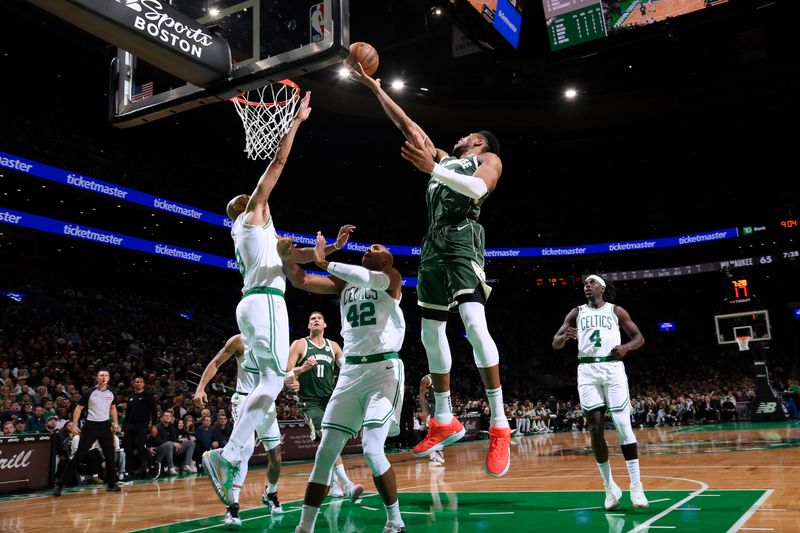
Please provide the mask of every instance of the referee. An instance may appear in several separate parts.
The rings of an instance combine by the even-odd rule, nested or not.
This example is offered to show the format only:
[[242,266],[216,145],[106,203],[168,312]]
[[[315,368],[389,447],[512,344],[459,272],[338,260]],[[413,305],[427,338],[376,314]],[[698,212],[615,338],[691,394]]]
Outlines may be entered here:
[[[107,492],[119,492],[121,487],[116,483],[115,450],[112,431],[119,432],[115,394],[107,387],[109,380],[109,372],[104,369],[98,372],[96,377],[97,385],[87,390],[80,399],[73,413],[73,435],[81,435],[77,451],[67,464],[60,479],[55,480],[53,491],[55,497],[61,496],[63,487],[62,481],[71,479],[77,467],[89,452],[95,440],[99,441],[106,464],[106,474]],[[86,421],[82,431],[78,426],[78,422],[85,407],[87,411]]]

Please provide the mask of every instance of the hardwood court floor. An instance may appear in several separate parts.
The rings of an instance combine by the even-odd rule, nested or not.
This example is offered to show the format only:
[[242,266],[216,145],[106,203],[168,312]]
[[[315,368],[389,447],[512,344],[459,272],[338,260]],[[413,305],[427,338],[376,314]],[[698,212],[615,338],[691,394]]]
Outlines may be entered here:
[[[676,531],[800,531],[800,422],[749,424],[638,430],[643,480],[652,507],[634,511],[626,492],[617,511],[604,512],[602,486],[589,446],[589,433],[577,432],[515,438],[512,444],[512,466],[505,478],[491,479],[482,471],[486,440],[446,448],[446,466],[434,467],[405,453],[390,455],[398,477],[403,515],[409,532],[578,531],[620,532],[665,529]],[[0,500],[0,531],[161,531],[165,532],[224,531],[220,521],[224,510],[204,476],[184,477],[125,485],[121,494],[106,494],[103,488],[66,493],[59,499],[44,494]],[[241,497],[245,530],[291,532],[298,522],[300,503],[311,464],[285,465],[279,491],[287,513],[278,519],[267,516],[259,500],[266,472],[262,469],[251,471]],[[359,456],[345,460],[351,478],[366,485],[367,491],[358,503],[327,500],[317,523],[317,531],[380,532],[386,518],[379,497],[375,495],[369,472]],[[617,452],[611,459],[614,477],[624,491],[629,482],[622,457]],[[606,431],[611,450],[618,450],[615,431]]]

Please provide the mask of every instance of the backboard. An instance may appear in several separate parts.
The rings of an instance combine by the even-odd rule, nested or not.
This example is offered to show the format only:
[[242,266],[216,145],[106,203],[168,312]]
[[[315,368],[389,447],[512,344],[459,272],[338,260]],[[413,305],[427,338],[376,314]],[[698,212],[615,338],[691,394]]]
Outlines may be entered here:
[[736,344],[736,336],[747,335],[751,337],[749,343],[771,340],[771,328],[768,310],[763,309],[744,312],[720,315],[714,315],[718,345],[731,345]]
[[[232,67],[231,76],[202,89],[151,65],[120,48],[111,68],[109,120],[117,127],[131,127],[198,107],[226,100],[243,92],[286,78],[291,78],[336,64],[346,57],[349,51],[349,0],[117,0],[137,7],[145,14],[148,2],[168,2],[171,6],[226,38],[231,48]],[[156,21],[147,26],[152,36],[161,38],[162,29]],[[170,38],[168,31],[163,38]]]

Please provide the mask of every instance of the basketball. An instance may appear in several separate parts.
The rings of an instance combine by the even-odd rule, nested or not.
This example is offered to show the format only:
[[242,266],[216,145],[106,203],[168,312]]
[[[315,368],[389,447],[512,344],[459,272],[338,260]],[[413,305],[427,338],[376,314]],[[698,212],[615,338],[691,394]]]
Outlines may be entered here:
[[350,45],[350,53],[343,64],[349,69],[356,69],[356,62],[361,64],[366,75],[371,76],[376,72],[379,64],[379,58],[377,52],[373,46],[365,42],[355,42]]

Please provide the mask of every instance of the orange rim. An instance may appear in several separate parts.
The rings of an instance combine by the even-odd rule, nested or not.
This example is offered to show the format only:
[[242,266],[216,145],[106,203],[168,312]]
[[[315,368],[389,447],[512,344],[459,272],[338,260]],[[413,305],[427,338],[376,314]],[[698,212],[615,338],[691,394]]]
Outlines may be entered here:
[[[229,100],[238,102],[242,104],[257,107],[265,107],[282,106],[288,104],[290,100],[298,98],[299,94],[292,97],[291,99],[278,102],[254,102],[240,96],[230,98]],[[276,82],[285,85],[298,91],[301,89],[299,87],[294,81],[287,79]]]

